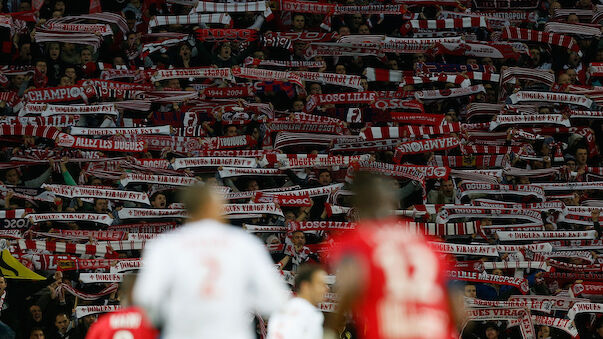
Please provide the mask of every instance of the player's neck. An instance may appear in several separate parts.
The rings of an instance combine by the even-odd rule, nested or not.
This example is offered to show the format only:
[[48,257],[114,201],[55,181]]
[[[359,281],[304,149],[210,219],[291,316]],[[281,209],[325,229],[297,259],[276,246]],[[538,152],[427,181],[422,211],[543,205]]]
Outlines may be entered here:
[[298,291],[297,297],[298,297],[305,300],[311,304],[312,305],[316,307],[317,305],[317,303],[312,299],[310,294],[309,293],[305,293],[301,291],[299,293]]

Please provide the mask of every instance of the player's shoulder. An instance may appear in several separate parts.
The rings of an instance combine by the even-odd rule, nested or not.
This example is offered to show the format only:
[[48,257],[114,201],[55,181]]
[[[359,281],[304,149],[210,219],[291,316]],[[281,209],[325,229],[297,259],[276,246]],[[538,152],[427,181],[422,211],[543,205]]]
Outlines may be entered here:
[[179,246],[184,241],[192,239],[217,240],[221,240],[228,239],[229,244],[233,245],[233,249],[246,250],[250,248],[261,248],[262,242],[256,237],[246,232],[240,228],[214,220],[207,219],[188,223],[177,229],[166,234],[160,238],[154,240],[154,247],[162,247]]

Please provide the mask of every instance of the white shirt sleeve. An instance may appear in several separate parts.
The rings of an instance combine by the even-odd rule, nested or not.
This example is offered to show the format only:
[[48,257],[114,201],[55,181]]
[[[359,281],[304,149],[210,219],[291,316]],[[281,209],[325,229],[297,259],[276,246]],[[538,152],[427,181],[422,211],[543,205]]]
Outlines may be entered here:
[[276,311],[284,305],[289,298],[290,293],[283,280],[278,274],[270,257],[265,247],[258,241],[254,240],[248,259],[251,279],[251,292],[249,295],[253,298],[252,303],[253,307],[260,315],[267,316]]
[[168,247],[169,243],[161,240],[153,241],[148,244],[142,255],[143,267],[138,274],[133,292],[133,299],[135,304],[144,308],[150,321],[157,327],[161,327],[165,320],[163,312],[165,312],[165,301],[169,296],[175,274],[169,271],[174,267],[170,263],[174,258],[175,251],[170,252]]

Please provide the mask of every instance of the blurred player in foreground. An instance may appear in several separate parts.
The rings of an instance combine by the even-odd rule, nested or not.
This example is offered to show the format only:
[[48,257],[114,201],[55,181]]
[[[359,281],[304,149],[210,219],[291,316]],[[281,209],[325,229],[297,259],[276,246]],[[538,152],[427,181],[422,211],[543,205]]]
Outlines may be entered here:
[[123,281],[120,284],[120,288],[119,293],[121,304],[124,309],[106,314],[102,315],[91,327],[86,336],[86,339],[113,339],[117,338],[130,339],[154,339],[158,337],[159,333],[156,329],[154,329],[145,315],[143,310],[136,306],[132,306],[132,291],[134,283],[136,279],[136,274],[126,274]]
[[[422,236],[408,231],[406,222],[392,218],[395,199],[390,179],[378,177],[373,174],[357,173],[353,186],[356,207],[359,214],[360,220],[356,229],[345,234],[337,240],[332,253],[332,262],[336,271],[336,290],[339,300],[338,313],[343,314],[352,310],[355,317],[359,337],[369,339],[446,339],[454,337],[454,322],[449,298],[445,285],[445,268],[443,263]],[[336,324],[328,324],[330,329],[336,329]]]
[[254,339],[251,313],[255,312],[266,316],[278,310],[290,298],[285,284],[273,268],[273,264],[267,251],[259,240],[243,231],[223,223],[222,212],[223,206],[222,199],[208,186],[194,186],[185,191],[182,199],[190,216],[189,222],[178,229],[150,243],[143,252],[143,265],[134,290],[134,301],[146,310],[149,318],[162,332],[162,339],[211,338]]
[[323,339],[323,322],[324,318],[322,313],[317,307],[320,302],[324,301],[325,295],[329,290],[326,282],[327,274],[320,266],[312,264],[303,264],[296,273],[294,288],[296,297],[289,300],[281,310],[270,317],[268,328],[267,339]]

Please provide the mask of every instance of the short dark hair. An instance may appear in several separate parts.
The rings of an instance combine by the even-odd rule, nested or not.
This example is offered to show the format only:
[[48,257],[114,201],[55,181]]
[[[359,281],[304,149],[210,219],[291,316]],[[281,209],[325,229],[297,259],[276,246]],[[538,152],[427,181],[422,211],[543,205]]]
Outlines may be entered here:
[[305,264],[301,265],[295,275],[294,286],[294,291],[298,293],[300,289],[303,282],[311,282],[313,277],[316,272],[325,270],[319,265],[315,264]]
[[327,172],[330,176],[331,174],[331,173],[328,169],[324,168],[321,169],[320,168],[317,172],[317,175],[320,176],[320,174],[325,173],[323,172]]
[[38,331],[40,331],[44,333],[45,334],[43,329],[40,327],[34,327],[29,331],[29,335],[30,335],[35,332]]
[[62,312],[58,312],[57,314],[56,312],[55,318],[54,316],[55,322],[57,318],[61,316],[65,316],[68,320],[70,317],[66,314],[68,313]]

